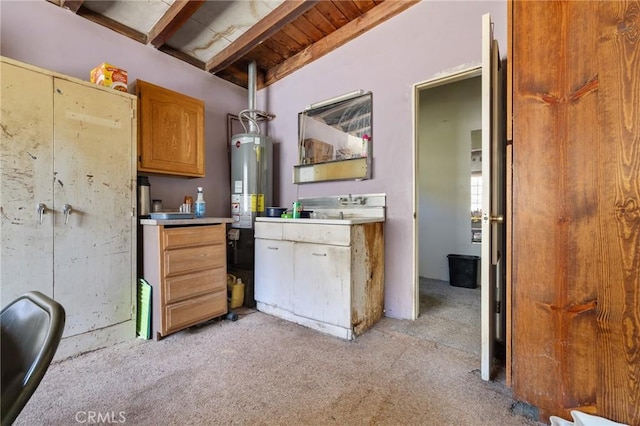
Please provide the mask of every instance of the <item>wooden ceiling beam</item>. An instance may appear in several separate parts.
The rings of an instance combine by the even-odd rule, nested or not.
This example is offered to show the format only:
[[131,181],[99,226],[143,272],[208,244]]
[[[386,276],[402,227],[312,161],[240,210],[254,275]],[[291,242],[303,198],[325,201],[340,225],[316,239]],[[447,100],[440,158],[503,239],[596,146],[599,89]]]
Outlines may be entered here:
[[167,40],[173,36],[203,4],[205,0],[176,0],[169,8],[166,12],[148,33],[148,42],[157,48],[165,44]]
[[85,7],[81,7],[77,12],[77,15],[85,18],[100,25],[101,25],[141,43],[146,44],[147,37],[146,34],[140,32],[125,25],[105,16],[99,14]]
[[202,61],[179,50],[173,48],[166,44],[161,46],[158,50],[162,52],[172,56],[183,61],[192,65],[202,70],[205,70],[205,63]]
[[66,8],[67,9],[74,13],[78,13],[77,12],[83,4],[84,0],[61,0],[60,3],[60,7]]
[[419,2],[419,0],[415,0],[397,1],[389,0],[381,3],[364,14],[343,26],[319,41],[303,50],[272,69],[266,71],[264,85],[268,86],[310,63],[329,53],[383,22],[400,13]]
[[207,62],[206,69],[210,72],[214,74],[224,69],[242,57],[254,48],[258,44],[263,42],[282,28],[313,7],[319,0],[289,0],[284,2],[268,15],[249,29],[227,47]]

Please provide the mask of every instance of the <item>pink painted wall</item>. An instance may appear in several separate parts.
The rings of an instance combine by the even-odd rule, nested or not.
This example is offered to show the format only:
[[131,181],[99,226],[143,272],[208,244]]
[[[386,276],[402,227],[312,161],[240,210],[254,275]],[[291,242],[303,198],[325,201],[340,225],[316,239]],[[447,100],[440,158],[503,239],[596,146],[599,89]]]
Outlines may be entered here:
[[[279,163],[280,184],[276,190],[281,205],[287,206],[298,197],[370,193],[387,193],[387,219],[385,227],[385,315],[397,318],[410,318],[412,314],[414,285],[413,241],[415,237],[413,211],[414,192],[413,93],[413,85],[457,69],[465,69],[481,63],[481,43],[482,15],[490,12],[495,23],[495,33],[505,57],[506,47],[506,1],[422,1],[408,10],[262,91],[258,95],[258,103],[265,102],[261,107],[277,114],[278,118],[270,124],[269,134],[281,144]],[[297,185],[291,184],[291,170],[297,159],[297,113],[309,104],[351,91],[357,89],[371,90],[373,94],[373,179],[366,181],[353,181]]]
[[177,207],[186,194],[195,196],[197,186],[203,186],[207,203],[207,215],[228,217],[230,213],[230,190],[227,145],[226,115],[247,108],[246,90],[155,50],[152,46],[146,46],[93,23],[46,1],[0,1],[0,55],[85,80],[89,80],[89,71],[102,62],[108,62],[127,70],[130,86],[128,91],[133,92],[132,84],[138,78],[205,101],[206,178],[196,179],[151,177],[151,197],[163,200],[164,207]]
[[[410,318],[413,306],[414,269],[412,247],[415,236],[413,215],[414,185],[413,162],[413,85],[450,72],[479,64],[481,56],[481,15],[491,12],[495,25],[495,34],[504,53],[506,48],[506,1],[424,1],[257,94],[257,106],[277,115],[268,131],[275,143],[275,202],[286,207],[297,197],[366,193],[387,193],[385,282],[386,286],[385,315],[398,318]],[[195,186],[205,186],[208,214],[225,216],[229,214],[229,198],[226,129],[226,114],[238,112],[246,107],[246,91],[146,46],[102,28],[44,1],[4,1],[0,2],[1,34],[0,53],[5,56],[87,80],[89,70],[105,60],[128,70],[130,82],[138,78],[205,100],[206,107],[207,177],[202,179],[152,178],[151,197],[162,198],[167,205],[177,204],[185,194],[195,192]],[[373,91],[374,106],[373,179],[359,182],[338,182],[295,185],[291,184],[291,172],[297,157],[297,115],[305,106],[356,89]]]

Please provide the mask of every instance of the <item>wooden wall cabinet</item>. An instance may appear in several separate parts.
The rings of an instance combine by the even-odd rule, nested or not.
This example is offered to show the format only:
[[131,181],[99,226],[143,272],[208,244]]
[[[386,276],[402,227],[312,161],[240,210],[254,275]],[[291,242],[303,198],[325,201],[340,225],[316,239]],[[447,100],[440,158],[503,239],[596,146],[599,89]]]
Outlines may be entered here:
[[[86,82],[5,58],[1,58],[2,104],[0,146],[1,239],[0,260],[1,299],[4,305],[26,291],[38,290],[60,302],[66,311],[65,331],[55,357],[60,359],[135,338],[136,246],[135,221],[136,96]],[[38,214],[36,205],[42,205],[43,215]]]
[[255,272],[255,298],[260,311],[345,339],[352,339],[369,328],[383,316],[384,308],[384,243],[382,222],[348,225],[265,222],[257,221],[256,225]]
[[138,172],[191,177],[205,177],[204,105],[203,101],[161,87],[141,80],[137,80],[136,91],[138,98],[139,121],[138,126],[139,132]]
[[512,72],[513,156],[512,388],[515,397],[538,408],[543,421],[553,414],[570,420],[570,410],[589,412],[625,424],[640,425],[640,210],[640,93],[638,89],[640,70],[639,15],[637,1],[595,2],[558,1],[554,2],[514,1],[510,4],[510,68]]
[[153,336],[156,340],[183,329],[227,313],[226,256],[226,228],[224,224],[214,225],[144,225],[144,264],[145,278],[153,288],[152,293]]

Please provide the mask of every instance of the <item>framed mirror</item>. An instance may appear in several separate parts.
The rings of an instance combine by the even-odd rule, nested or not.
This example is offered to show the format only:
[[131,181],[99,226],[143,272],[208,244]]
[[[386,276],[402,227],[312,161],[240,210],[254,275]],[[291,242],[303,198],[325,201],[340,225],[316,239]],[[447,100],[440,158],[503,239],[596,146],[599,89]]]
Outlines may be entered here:
[[299,138],[298,142],[299,152],[299,164],[293,167],[293,183],[297,184],[333,180],[355,180],[370,179],[372,174],[371,162],[372,158],[372,93],[359,90],[335,98],[309,105],[303,112],[299,113],[298,122]]

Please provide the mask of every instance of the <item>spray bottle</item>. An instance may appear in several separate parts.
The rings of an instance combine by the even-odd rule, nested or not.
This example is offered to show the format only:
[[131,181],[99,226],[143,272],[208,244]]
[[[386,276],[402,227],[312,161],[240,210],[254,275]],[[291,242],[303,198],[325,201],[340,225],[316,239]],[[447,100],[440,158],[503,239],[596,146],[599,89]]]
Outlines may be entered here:
[[197,196],[195,202],[195,215],[198,219],[205,216],[205,203],[203,193],[203,188],[201,187],[197,187]]

